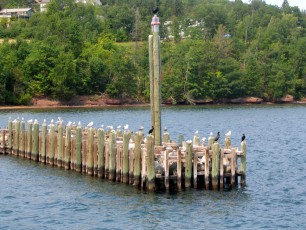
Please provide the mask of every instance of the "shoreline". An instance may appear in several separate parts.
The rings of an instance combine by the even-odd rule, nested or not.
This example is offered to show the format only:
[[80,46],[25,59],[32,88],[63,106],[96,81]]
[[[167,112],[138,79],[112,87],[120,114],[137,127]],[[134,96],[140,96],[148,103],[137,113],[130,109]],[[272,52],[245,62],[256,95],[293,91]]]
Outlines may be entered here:
[[[131,107],[150,107],[150,103],[145,103],[143,104],[129,104],[107,105],[108,104],[100,105],[40,105],[18,106],[0,106],[0,110],[18,110],[37,109],[63,109],[68,108],[66,109],[83,108],[100,108]],[[236,106],[263,105],[291,105],[306,104],[306,101],[295,101],[291,102],[279,103],[272,102],[250,103],[214,103],[198,104],[194,105],[184,104],[178,104],[174,105],[170,104],[161,104],[162,107],[170,107],[177,106],[181,107],[188,106],[222,106],[229,105]]]

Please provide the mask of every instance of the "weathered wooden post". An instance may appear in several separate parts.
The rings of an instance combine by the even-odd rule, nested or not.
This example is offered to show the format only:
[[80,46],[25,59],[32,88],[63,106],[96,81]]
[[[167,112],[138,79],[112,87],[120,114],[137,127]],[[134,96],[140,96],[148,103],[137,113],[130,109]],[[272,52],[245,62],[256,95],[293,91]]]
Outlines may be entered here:
[[25,122],[22,118],[20,130],[20,156],[25,157]]
[[45,119],[44,122],[42,124],[41,142],[41,147],[39,155],[40,157],[40,162],[45,163],[46,163],[46,145],[47,129],[47,125]]
[[209,137],[208,140],[208,146],[210,150],[212,150],[214,142],[214,137],[212,132],[211,132]]
[[190,188],[191,186],[192,170],[192,141],[186,141],[187,146],[186,147],[186,153],[185,170],[185,188]]
[[198,174],[197,169],[198,156],[198,152],[196,151],[194,151],[193,158],[193,186],[194,188],[198,188],[197,179]]
[[183,134],[179,134],[177,143],[179,147],[182,147],[183,141],[184,143],[184,138]]
[[170,180],[169,176],[170,172],[169,163],[169,154],[172,149],[171,147],[167,147],[167,148],[164,152],[164,165],[165,173],[164,182],[166,190],[167,191],[169,191],[169,181],[170,183],[169,178]]
[[136,132],[135,136],[135,140],[134,157],[135,161],[134,162],[134,186],[139,186],[141,180],[140,176],[141,160],[141,134],[138,132]]
[[108,179],[112,181],[115,181],[116,179],[116,133],[113,131],[111,131],[109,135],[109,174]]
[[76,160],[75,164],[76,163],[75,169],[77,172],[81,172],[82,170],[82,128],[80,124],[79,124],[76,129],[76,146],[75,148]]
[[232,154],[231,161],[231,183],[232,187],[235,186],[236,182],[236,171],[237,159],[236,150],[237,149],[233,148],[231,150],[231,156]]
[[39,152],[39,125],[37,120],[35,120],[33,126],[33,143],[31,157],[32,160],[37,161],[39,160],[39,154],[38,156]]
[[67,125],[69,126],[66,126],[66,130],[65,143],[65,160],[64,165],[65,169],[69,170],[70,169],[71,155],[71,125]]
[[225,138],[224,144],[224,148],[227,149],[229,149],[231,145],[231,138],[228,134]]
[[209,167],[210,169],[209,165],[210,163],[209,159],[210,159],[209,153],[209,149],[207,148],[205,152],[205,189],[208,190],[209,188],[209,176],[210,172]]
[[48,163],[53,166],[55,164],[54,160],[55,154],[55,126],[52,122],[50,125],[49,142],[49,158]]
[[14,137],[14,142],[13,155],[19,155],[19,143],[20,137],[19,139],[20,131],[20,122],[18,117],[17,120],[15,122],[14,127],[15,131],[14,134],[15,132]]
[[212,159],[212,189],[214,190],[218,190],[218,188],[219,182],[218,184],[219,178],[220,154],[220,144],[216,142],[215,142],[212,147],[213,152]]
[[6,137],[5,129],[1,129],[1,146],[2,152],[1,153],[5,154],[6,152],[6,141],[5,138],[6,140],[5,135]]
[[103,129],[98,129],[98,177],[104,178],[104,174],[105,166],[104,162],[105,148],[105,133]]
[[63,127],[62,123],[59,123],[58,127],[56,128],[58,128],[57,139],[57,165],[58,167],[62,167],[63,155]]
[[154,191],[155,189],[155,172],[154,155],[154,139],[153,135],[148,135],[147,137],[147,141],[146,145],[147,149],[147,182],[148,186],[147,187],[149,191]]
[[181,184],[182,180],[181,176],[182,174],[182,157],[181,148],[180,146],[177,152],[177,185],[178,191],[181,191],[182,187],[182,182]]
[[8,149],[8,154],[11,154],[12,152],[13,135],[13,121],[12,123],[11,118],[9,118],[8,127],[8,144],[7,151]]
[[87,162],[87,174],[92,175],[93,175],[94,161],[93,157],[94,147],[94,136],[93,129],[90,127],[88,130],[88,143]]
[[166,127],[164,130],[163,139],[163,143],[169,143],[170,141],[170,136],[168,131]]
[[193,145],[195,146],[199,146],[199,140],[198,131],[196,131],[193,138]]
[[124,131],[123,136],[123,163],[122,167],[123,175],[122,182],[125,183],[129,183],[129,141],[131,136],[131,132],[129,131]]
[[149,44],[150,76],[150,92],[151,114],[151,123],[154,128],[154,144],[160,146],[161,144],[161,114],[160,110],[161,98],[161,72],[160,49],[160,44],[159,27],[159,23],[160,25],[159,19],[155,13],[152,19],[151,26],[152,24],[152,31],[153,35],[149,35]]
[[242,150],[241,159],[241,185],[244,186],[245,186],[246,182],[246,142],[245,140],[241,142],[241,152]]
[[27,140],[26,153],[26,157],[27,159],[31,159],[31,155],[32,143],[32,130],[33,124],[32,120],[28,120],[27,136]]

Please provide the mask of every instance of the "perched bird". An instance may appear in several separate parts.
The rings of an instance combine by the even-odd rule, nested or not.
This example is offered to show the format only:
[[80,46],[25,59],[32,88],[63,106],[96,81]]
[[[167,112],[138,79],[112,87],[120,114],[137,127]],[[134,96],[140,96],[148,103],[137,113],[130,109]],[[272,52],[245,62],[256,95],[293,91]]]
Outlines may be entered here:
[[78,125],[79,126],[81,126],[81,122],[79,120]]
[[153,9],[152,7],[152,12],[153,14],[157,14],[159,12],[159,8],[158,7],[154,7]]
[[51,124],[55,123],[54,122],[54,119],[51,119]]
[[152,126],[148,133],[148,134],[152,134],[154,130],[154,127]]
[[93,125],[93,121],[92,121],[86,125],[88,126],[86,127],[92,127]]
[[121,125],[119,125],[118,124],[117,129],[121,129]]
[[217,132],[217,134],[214,139],[215,143],[216,142],[219,140],[220,136],[220,132]]
[[245,139],[245,134],[243,134],[241,140],[242,143]]
[[167,131],[167,127],[166,128],[165,126],[164,131]]
[[228,131],[225,135],[226,137],[230,137],[231,135],[231,131]]
[[198,134],[198,130],[196,130],[195,133],[196,136]]
[[125,126],[124,124],[124,130],[128,130],[129,126],[127,123]]
[[107,126],[107,129],[112,130],[113,130],[113,126]]

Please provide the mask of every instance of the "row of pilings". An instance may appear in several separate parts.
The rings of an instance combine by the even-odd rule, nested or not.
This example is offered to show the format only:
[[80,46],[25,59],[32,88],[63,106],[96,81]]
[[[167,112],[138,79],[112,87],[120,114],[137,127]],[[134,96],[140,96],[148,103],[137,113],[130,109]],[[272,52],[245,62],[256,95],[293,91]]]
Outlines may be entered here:
[[56,124],[52,123],[48,125],[44,121],[40,127],[37,120],[28,122],[22,121],[9,121],[7,129],[1,129],[0,144],[0,153],[21,157],[48,165],[66,169],[110,180],[133,185],[150,191],[163,190],[179,190],[192,188],[201,188],[217,190],[234,187],[240,184],[245,186],[246,168],[246,141],[241,142],[241,149],[231,146],[231,138],[226,136],[224,148],[210,136],[207,145],[203,144],[199,145],[199,137],[195,135],[193,141],[172,142],[167,131],[163,134],[163,146],[154,146],[154,135],[146,135],[140,130],[134,134],[129,130],[97,129],[90,127],[83,128],[79,125],[65,125],[60,122]]

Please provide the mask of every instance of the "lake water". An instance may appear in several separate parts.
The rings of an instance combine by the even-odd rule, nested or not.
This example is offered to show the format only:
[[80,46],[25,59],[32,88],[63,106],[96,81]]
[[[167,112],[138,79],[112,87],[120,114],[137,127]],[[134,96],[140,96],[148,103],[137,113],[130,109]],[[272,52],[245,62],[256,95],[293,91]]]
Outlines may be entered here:
[[[239,146],[242,133],[246,133],[247,147],[247,187],[221,192],[193,189],[174,194],[164,193],[148,193],[133,187],[47,166],[15,157],[0,155],[0,229],[194,229],[224,229],[228,228],[247,229],[269,228],[304,229],[306,225],[306,119],[306,105],[266,105],[248,106],[239,106],[168,107],[162,109],[162,127],[167,126],[171,139],[176,139],[179,134],[184,134],[186,140],[192,138],[195,131],[199,129],[199,135],[207,137],[210,132],[220,131],[222,136],[221,144],[223,144],[224,135],[228,130],[232,130],[232,146]],[[8,118],[38,119],[40,123],[45,119],[49,122],[59,116],[66,121],[81,121],[84,126],[92,120],[97,128],[102,124],[115,126],[128,124],[132,130],[137,130],[142,124],[147,131],[150,126],[150,108],[117,108],[94,109],[6,110],[0,111],[0,127],[7,127]]]

